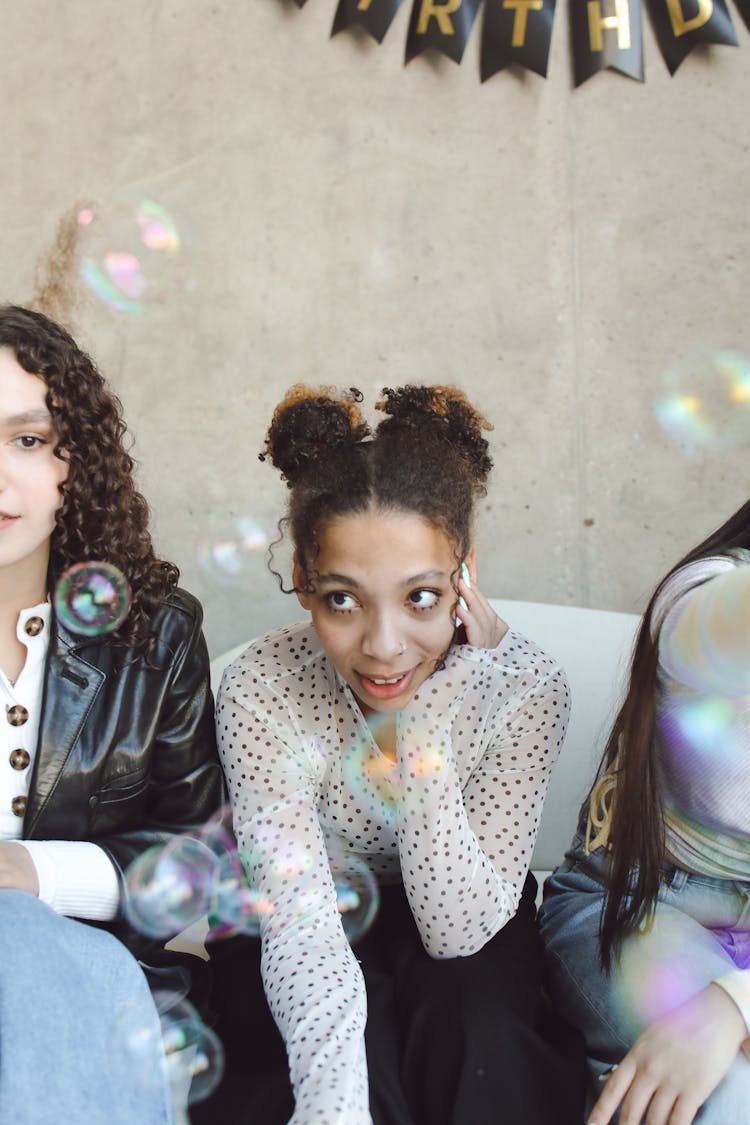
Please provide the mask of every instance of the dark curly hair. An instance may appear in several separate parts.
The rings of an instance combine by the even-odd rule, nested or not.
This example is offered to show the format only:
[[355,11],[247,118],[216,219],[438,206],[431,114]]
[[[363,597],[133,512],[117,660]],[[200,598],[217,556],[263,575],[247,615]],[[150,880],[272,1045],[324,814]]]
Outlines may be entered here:
[[148,528],[148,505],[133,483],[134,461],[124,447],[125,428],[120,400],[109,390],[90,357],[83,352],[65,329],[39,312],[19,306],[0,306],[0,347],[10,348],[23,369],[42,378],[47,386],[46,403],[53,420],[56,437],[55,454],[69,463],[67,478],[60,487],[63,498],[51,537],[48,587],[51,591],[60,575],[72,565],[84,561],[103,561],[114,565],[127,577],[132,593],[132,608],[113,638],[138,649],[147,647],[151,637],[151,622],[156,609],[180,578],[176,565],[156,558]]
[[454,547],[458,567],[470,548],[475,499],[486,493],[485,482],[493,464],[482,431],[492,428],[456,387],[408,385],[398,389],[385,388],[377,408],[387,414],[373,434],[360,415],[361,393],[355,388],[340,394],[330,388],[313,389],[299,384],[291,388],[275,410],[260,460],[270,459],[281,472],[291,491],[287,517],[295,549],[309,583],[323,528],[333,518],[374,508],[413,512],[442,530]]

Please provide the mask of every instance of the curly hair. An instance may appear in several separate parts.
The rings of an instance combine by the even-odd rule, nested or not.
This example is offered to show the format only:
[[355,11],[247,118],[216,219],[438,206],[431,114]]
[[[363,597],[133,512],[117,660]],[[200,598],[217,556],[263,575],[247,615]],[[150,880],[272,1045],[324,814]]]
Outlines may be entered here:
[[86,561],[107,562],[117,567],[129,581],[132,595],[131,611],[112,637],[139,650],[147,647],[151,637],[151,622],[156,608],[176,585],[180,574],[175,564],[156,558],[148,528],[148,505],[133,483],[134,462],[123,444],[126,431],[120,400],[111,392],[90,357],[81,350],[67,331],[42,313],[19,306],[0,306],[0,346],[11,349],[22,369],[43,379],[47,386],[46,403],[52,417],[56,436],[55,455],[68,462],[68,475],[60,487],[62,498],[51,537],[48,587],[51,591],[60,575],[75,563]]
[[330,388],[309,388],[298,384],[291,388],[275,410],[260,459],[270,458],[291,490],[287,517],[295,550],[309,582],[324,525],[337,516],[362,512],[370,508],[414,512],[444,532],[454,548],[458,567],[470,548],[475,500],[486,493],[485,482],[493,464],[482,431],[493,428],[456,387],[408,385],[398,389],[385,388],[377,408],[387,414],[373,434],[357,409],[363,395],[355,388],[338,394]]

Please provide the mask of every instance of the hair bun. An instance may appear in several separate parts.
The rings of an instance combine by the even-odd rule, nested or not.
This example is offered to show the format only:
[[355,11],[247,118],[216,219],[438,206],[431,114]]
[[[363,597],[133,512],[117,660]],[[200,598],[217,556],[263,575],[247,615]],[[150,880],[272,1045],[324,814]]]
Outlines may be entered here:
[[492,425],[474,408],[459,388],[447,385],[407,385],[398,389],[383,388],[383,398],[375,407],[390,416],[379,425],[378,432],[410,431],[416,436],[419,432],[429,435],[430,440],[445,440],[464,458],[471,467],[477,481],[484,483],[493,465],[487,441],[481,431],[493,429]]
[[362,393],[356,387],[343,394],[330,387],[312,388],[301,383],[290,388],[275,410],[266,438],[266,446],[258,457],[264,462],[267,456],[291,486],[306,472],[310,465],[326,457],[332,452],[343,447],[356,445],[370,434],[370,428],[363,420],[357,404],[362,401]]

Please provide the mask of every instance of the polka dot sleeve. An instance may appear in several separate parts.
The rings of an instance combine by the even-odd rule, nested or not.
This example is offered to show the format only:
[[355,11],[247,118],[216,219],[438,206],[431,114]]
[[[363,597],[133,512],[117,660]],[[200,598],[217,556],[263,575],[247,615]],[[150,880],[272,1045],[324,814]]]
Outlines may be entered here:
[[318,792],[326,764],[315,741],[303,734],[283,695],[243,670],[241,661],[226,671],[216,704],[219,747],[232,801],[235,832],[254,887],[273,906],[262,927],[262,974],[268,1002],[286,1044],[295,1099],[294,1123],[365,1125],[370,1122],[367,1072],[363,1037],[366,1018],[366,999],[362,975],[342,928],[317,809]]
[[[562,669],[535,649],[536,665],[513,659],[514,645],[518,656],[529,643],[516,635],[502,663],[481,662],[467,672],[467,658],[432,675],[402,713],[398,749],[401,774],[398,843],[404,885],[426,949],[434,957],[468,956],[480,949],[515,914],[534,845],[551,772],[566,732],[570,698]],[[454,697],[467,703],[464,687],[467,674],[472,678],[474,706],[455,706],[452,712],[434,708],[433,699]],[[482,746],[481,755],[468,773],[462,763],[475,760],[475,747]],[[495,704],[482,714],[481,700],[494,700]]]

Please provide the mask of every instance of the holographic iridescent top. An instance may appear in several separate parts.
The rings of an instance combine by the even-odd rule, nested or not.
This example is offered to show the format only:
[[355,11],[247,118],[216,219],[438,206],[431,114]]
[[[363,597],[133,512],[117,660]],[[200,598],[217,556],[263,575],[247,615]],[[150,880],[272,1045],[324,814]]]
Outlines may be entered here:
[[654,606],[654,630],[659,635],[659,666],[657,690],[657,736],[665,810],[667,851],[676,864],[684,869],[704,875],[750,880],[750,552],[739,549],[722,556],[705,558],[684,567],[666,582]]

